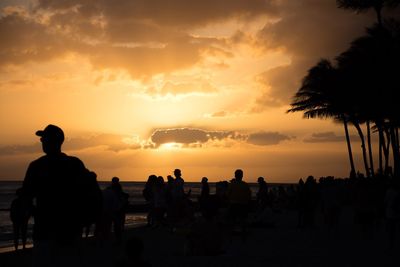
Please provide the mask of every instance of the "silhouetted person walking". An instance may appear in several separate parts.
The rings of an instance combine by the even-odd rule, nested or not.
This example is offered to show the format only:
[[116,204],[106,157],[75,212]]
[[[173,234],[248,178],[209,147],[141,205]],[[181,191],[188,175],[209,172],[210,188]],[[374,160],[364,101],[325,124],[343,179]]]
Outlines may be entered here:
[[155,186],[153,187],[154,193],[154,225],[152,226],[157,226],[164,223],[164,216],[167,208],[167,204],[166,189],[164,179],[162,176],[158,176],[157,179]]
[[244,239],[244,235],[246,228],[246,222],[249,209],[249,205],[251,200],[251,191],[248,184],[242,180],[243,178],[243,170],[239,169],[235,171],[235,177],[230,184],[228,188],[228,192],[227,192],[229,204],[229,215],[230,219],[233,224],[233,226],[238,225],[241,227],[242,233],[242,238]]
[[88,200],[86,195],[88,182],[90,178],[90,173],[85,167],[81,160],[75,157],[68,156],[60,151],[64,140],[64,134],[61,128],[54,125],[49,125],[43,130],[37,131],[36,134],[40,139],[45,155],[30,163],[23,184],[23,190],[24,196],[31,200],[35,198],[36,204],[34,218],[33,241],[34,241],[33,260],[33,265],[42,267],[51,266],[80,266],[79,242],[81,238],[81,230],[83,225],[84,217],[83,213],[87,207]]
[[[147,216],[147,226],[152,226],[154,223],[154,208],[155,210],[154,203],[154,193],[157,182],[157,176],[153,174],[149,176],[144,188],[142,192],[143,196],[145,199],[149,207],[149,210]],[[171,184],[169,187],[169,196],[171,195],[173,180],[173,178]],[[168,180],[168,181],[170,185],[170,180]]]
[[123,190],[118,177],[113,177],[112,179],[111,188],[114,192],[116,196],[118,203],[117,209],[114,217],[113,218],[113,222],[114,232],[116,239],[117,244],[120,244],[122,241],[122,233],[124,229],[125,222],[126,216],[126,211],[128,207],[129,201],[128,203],[129,194],[125,193]]
[[172,197],[177,200],[179,200],[183,199],[185,195],[184,188],[184,181],[182,177],[181,170],[179,169],[175,169],[174,172],[175,179],[174,180],[173,195]]
[[88,200],[83,205],[84,212],[83,213],[84,217],[83,218],[83,229],[86,237],[88,237],[91,229],[91,225],[95,224],[95,230],[94,232],[95,236],[98,236],[102,213],[103,204],[102,193],[97,181],[97,176],[95,172],[90,172],[89,179],[85,179],[86,184],[85,187],[89,189],[85,192]]
[[302,195],[302,204],[301,202],[303,213],[303,220],[302,227],[309,228],[313,228],[315,223],[315,216],[316,208],[318,204],[318,198],[319,198],[317,185],[315,180],[313,176],[308,176],[304,185],[301,193]]
[[200,209],[203,213],[208,208],[210,200],[210,191],[207,177],[203,177],[201,181],[201,190],[199,198],[199,200]]
[[204,197],[206,198],[209,197],[210,193],[209,185],[208,183],[208,179],[207,177],[203,177],[201,181],[202,186],[201,189],[201,195],[199,196]]
[[14,246],[16,251],[18,248],[19,238],[23,239],[22,240],[23,249],[27,248],[26,247],[27,231],[29,218],[31,217],[33,209],[32,203],[33,202],[26,198],[22,194],[22,190],[20,187],[16,192],[17,198],[12,201],[10,211],[10,218],[13,224]]
[[167,213],[168,221],[173,225],[180,224],[184,224],[193,219],[193,210],[191,204],[190,198],[191,190],[186,194],[184,188],[184,179],[182,178],[182,174],[180,169],[175,169],[174,174],[175,178],[172,183],[171,194],[171,201],[168,210],[168,215]]
[[263,177],[259,177],[257,181],[259,186],[258,188],[257,197],[257,204],[259,208],[263,209],[267,206],[268,198],[268,186],[266,182]]

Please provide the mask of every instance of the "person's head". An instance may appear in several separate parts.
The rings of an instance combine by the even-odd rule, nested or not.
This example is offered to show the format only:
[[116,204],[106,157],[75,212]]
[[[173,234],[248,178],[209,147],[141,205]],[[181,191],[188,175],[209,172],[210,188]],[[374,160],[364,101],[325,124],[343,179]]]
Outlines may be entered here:
[[49,155],[61,153],[61,147],[64,141],[64,134],[62,130],[62,129],[57,126],[49,124],[44,130],[40,130],[36,132],[36,135],[41,137],[40,140],[42,144],[42,146],[43,152]]
[[146,187],[150,187],[156,184],[157,182],[157,176],[153,174],[149,176],[147,181],[146,183]]
[[163,176],[158,176],[157,179],[157,181],[159,185],[163,185],[165,182]]
[[235,172],[235,178],[237,181],[241,181],[243,177],[243,171],[241,169],[237,169]]
[[311,175],[307,177],[306,182],[307,183],[311,183],[315,182],[315,180],[313,176]]
[[153,182],[154,181],[157,179],[157,176],[154,174],[150,175],[149,174],[148,180],[149,182]]
[[203,177],[201,181],[201,183],[207,183],[208,182],[208,178],[207,177]]
[[117,177],[113,177],[111,181],[111,188],[115,191],[119,193],[122,191],[122,187],[120,183],[119,182],[119,178]]
[[113,177],[111,181],[113,182],[111,183],[119,183],[119,178],[117,177]]
[[263,177],[259,177],[257,181],[258,181],[259,184],[261,184],[265,182],[264,178]]
[[177,177],[181,177],[181,170],[179,169],[175,169],[174,172],[174,176]]

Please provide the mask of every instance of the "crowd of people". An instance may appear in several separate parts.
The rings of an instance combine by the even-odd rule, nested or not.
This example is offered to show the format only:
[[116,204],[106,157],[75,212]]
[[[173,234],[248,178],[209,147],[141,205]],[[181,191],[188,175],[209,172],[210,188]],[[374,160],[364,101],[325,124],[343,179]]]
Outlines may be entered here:
[[162,176],[150,175],[143,191],[143,195],[149,205],[148,220],[148,226],[155,227],[160,226],[167,226],[173,231],[182,227],[186,227],[189,245],[188,246],[192,252],[197,251],[201,251],[211,255],[220,252],[220,246],[221,242],[219,229],[220,221],[219,214],[222,209],[228,209],[227,216],[226,227],[239,227],[242,232],[245,232],[246,220],[251,201],[251,191],[249,185],[243,181],[243,171],[239,169],[235,171],[235,176],[230,183],[221,182],[217,183],[216,194],[210,194],[210,188],[207,177],[203,177],[201,181],[201,191],[196,202],[191,199],[191,191],[185,192],[184,183],[180,169],[175,169],[174,173],[174,177],[168,176],[166,184]]
[[169,221],[175,224],[184,223],[187,221],[192,219],[194,215],[194,211],[191,204],[190,197],[191,191],[186,193],[184,189],[184,182],[180,169],[174,169],[174,177],[168,175],[166,184],[162,176],[150,175],[146,183],[142,194],[149,205],[149,210],[147,218],[148,225],[156,227],[165,223],[166,216]]
[[[343,209],[348,208],[352,210],[354,224],[366,235],[372,234],[378,225],[386,225],[389,246],[393,248],[400,217],[400,206],[399,179],[387,175],[368,178],[361,176],[337,180],[333,177],[322,177],[318,181],[312,176],[299,180],[298,185],[270,186],[262,176],[257,179],[258,187],[257,193],[253,196],[249,186],[244,180],[243,170],[237,168],[231,181],[220,181],[215,184],[215,194],[211,194],[210,185],[206,176],[201,179],[201,191],[196,202],[191,196],[191,190],[185,192],[185,183],[180,169],[175,169],[172,176],[168,175],[166,183],[162,176],[150,175],[143,190],[143,197],[147,201],[149,209],[147,218],[148,226],[153,227],[167,226],[173,232],[186,227],[187,253],[199,255],[216,255],[223,251],[222,242],[224,233],[230,235],[238,232],[244,241],[248,227],[275,227],[274,215],[288,210],[297,211],[298,217],[297,227],[301,229],[310,229],[319,226],[316,217],[321,214],[323,226],[332,230],[340,224]],[[28,220],[33,214],[34,218],[33,238],[34,244],[34,266],[56,266],[60,263],[71,266],[77,262],[79,243],[83,233],[87,237],[93,224],[95,225],[94,235],[100,240],[110,240],[113,231],[115,243],[121,244],[122,240],[129,195],[123,191],[118,177],[112,178],[110,185],[102,191],[99,186],[94,172],[89,171],[79,159],[62,153],[61,146],[64,140],[64,133],[58,126],[48,125],[45,129],[36,133],[41,139],[44,156],[32,162],[29,166],[23,183],[23,187],[17,190],[17,198],[11,203],[10,216],[13,223],[15,249],[18,249],[20,235],[22,239],[22,247],[26,248],[26,236]],[[132,241],[132,247],[141,245]]]
[[[252,194],[248,184],[243,181],[243,170],[235,170],[235,177],[229,181],[223,181],[215,183],[215,194],[210,194],[210,185],[206,176],[201,179],[201,191],[197,201],[191,201],[190,192],[185,193],[180,170],[175,170],[179,175],[175,178],[169,177],[166,184],[161,176],[150,175],[143,193],[149,205],[148,222],[149,226],[165,225],[172,228],[185,226],[189,228],[188,241],[193,253],[215,254],[222,249],[219,245],[222,234],[240,233],[242,238],[246,238],[246,232],[249,227],[279,227],[274,220],[277,214],[288,212],[297,212],[298,219],[296,227],[307,230],[321,227],[329,231],[336,229],[342,223],[354,226],[361,236],[369,236],[383,228],[387,234],[389,248],[394,246],[400,220],[400,201],[399,182],[396,178],[387,176],[378,176],[371,178],[366,178],[362,176],[344,179],[331,177],[321,177],[318,181],[312,176],[299,180],[298,184],[284,185],[269,185],[262,176],[258,178],[258,190]],[[352,216],[343,216],[343,210],[349,210]]]
[[317,181],[313,176],[309,176],[304,183],[301,178],[297,186],[296,203],[298,210],[298,227],[305,228],[311,228],[316,226],[316,215],[320,214],[324,225],[329,229],[333,229],[337,227],[339,223],[343,218],[342,214],[344,209],[350,209],[353,215],[351,219],[360,231],[361,235],[371,236],[382,226],[384,226],[389,240],[389,247],[393,247],[400,217],[400,203],[399,180],[394,177],[384,175],[367,178],[361,175],[357,177],[342,179],[336,179],[333,177],[322,177]]

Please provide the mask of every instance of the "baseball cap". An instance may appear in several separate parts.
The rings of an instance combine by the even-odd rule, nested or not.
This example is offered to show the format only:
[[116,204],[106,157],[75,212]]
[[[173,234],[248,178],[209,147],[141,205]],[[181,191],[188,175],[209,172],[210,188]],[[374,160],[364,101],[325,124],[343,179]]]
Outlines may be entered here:
[[50,139],[56,141],[60,141],[58,142],[63,143],[64,139],[64,133],[61,128],[60,128],[57,126],[50,124],[46,126],[44,130],[38,130],[36,133],[36,135],[42,137]]

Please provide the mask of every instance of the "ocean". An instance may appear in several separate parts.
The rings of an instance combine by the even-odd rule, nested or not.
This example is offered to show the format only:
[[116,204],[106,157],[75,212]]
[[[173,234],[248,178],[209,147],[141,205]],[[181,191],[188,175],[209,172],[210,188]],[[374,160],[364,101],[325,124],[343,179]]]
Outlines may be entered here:
[[[22,181],[0,181],[0,249],[13,246],[12,225],[9,215],[9,210],[12,201],[15,197],[16,190],[22,186]],[[129,194],[129,204],[143,204],[145,201],[142,195],[142,191],[144,188],[145,182],[121,182],[124,191]],[[146,213],[137,213],[135,214],[127,214],[126,221],[126,226],[129,227],[141,226],[146,224]],[[191,191],[191,198],[196,201],[201,191],[201,183],[197,182],[185,182],[185,192]],[[33,242],[30,238],[32,230],[33,218],[31,218],[29,222],[28,239],[28,243]],[[252,196],[255,197],[258,185],[255,183],[249,183],[252,192]],[[101,189],[103,189],[110,185],[110,182],[99,182]],[[210,187],[210,193],[215,194],[215,183],[209,183]],[[280,184],[274,184],[270,186],[277,186]]]

